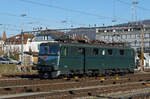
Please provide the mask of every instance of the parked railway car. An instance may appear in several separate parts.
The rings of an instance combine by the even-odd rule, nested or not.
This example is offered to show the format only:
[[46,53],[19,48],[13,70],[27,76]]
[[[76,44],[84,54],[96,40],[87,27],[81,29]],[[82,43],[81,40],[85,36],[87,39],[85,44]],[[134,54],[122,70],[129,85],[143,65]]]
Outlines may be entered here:
[[84,75],[82,74],[89,75],[110,74],[119,73],[133,73],[134,70],[136,66],[135,65],[135,54],[134,49],[128,47],[122,46],[115,46],[95,44],[90,44],[70,43],[52,43],[48,42],[50,43],[42,43],[40,46],[40,51],[37,65],[34,69],[38,70],[40,76],[44,77],[45,78],[53,77],[57,77],[61,75]]

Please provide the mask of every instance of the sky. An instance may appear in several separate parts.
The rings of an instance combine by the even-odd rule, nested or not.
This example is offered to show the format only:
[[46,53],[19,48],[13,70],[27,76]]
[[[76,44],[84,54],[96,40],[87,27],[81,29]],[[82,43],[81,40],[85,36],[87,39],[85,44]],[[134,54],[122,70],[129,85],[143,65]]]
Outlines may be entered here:
[[[118,24],[125,23],[136,20],[136,14],[137,16],[137,20],[143,20],[150,19],[150,8],[149,3],[150,5],[150,0],[0,0],[0,36],[2,36],[2,33],[5,29],[6,33],[6,36],[9,37],[14,35],[20,33],[22,28],[25,31],[30,31],[35,30],[40,27],[44,29],[48,28],[49,29],[57,29],[70,28],[95,26],[100,27],[104,25],[107,26]],[[137,8],[134,12],[134,17],[132,17],[132,10],[131,8],[136,6],[131,3],[134,1],[138,1]],[[112,22],[113,19],[117,20],[115,21],[117,22]],[[22,16],[22,15],[26,15],[27,16]]]

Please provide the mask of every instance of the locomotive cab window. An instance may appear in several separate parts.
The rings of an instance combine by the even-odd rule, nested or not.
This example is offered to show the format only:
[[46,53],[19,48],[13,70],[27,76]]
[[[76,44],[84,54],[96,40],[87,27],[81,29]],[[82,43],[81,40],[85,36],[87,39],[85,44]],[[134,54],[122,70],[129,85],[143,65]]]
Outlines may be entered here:
[[124,54],[124,50],[120,50],[120,55],[123,56]]
[[108,49],[108,55],[112,55],[113,54],[113,50],[112,49]]
[[47,53],[52,54],[58,54],[58,48],[59,50],[58,46],[49,46],[49,52]]
[[48,54],[48,48],[49,50],[48,46],[40,46],[40,54]]
[[48,46],[45,46],[44,49],[46,55],[48,52]]
[[94,48],[93,50],[93,54],[94,56],[98,56],[99,52],[98,48]]

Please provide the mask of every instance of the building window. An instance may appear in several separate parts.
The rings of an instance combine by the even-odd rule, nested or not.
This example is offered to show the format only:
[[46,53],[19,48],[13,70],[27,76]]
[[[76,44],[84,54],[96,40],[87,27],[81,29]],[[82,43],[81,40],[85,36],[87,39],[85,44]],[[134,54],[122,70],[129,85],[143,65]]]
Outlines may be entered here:
[[149,42],[146,41],[145,43],[144,41],[144,45],[145,47],[149,47]]
[[108,35],[108,39],[111,39],[111,35]]
[[44,40],[48,40],[48,36],[44,36]]
[[49,35],[48,38],[48,40],[53,40],[52,36]]
[[127,40],[128,39],[131,37],[129,33],[127,36]]
[[16,44],[19,44],[19,41],[17,39]]
[[127,30],[130,31],[130,29]]
[[108,39],[108,36],[105,36],[105,39]]
[[103,34],[104,30],[98,30],[98,32],[102,32]]
[[106,37],[107,36],[104,36],[104,41]]
[[113,30],[113,32],[116,32],[116,30]]
[[141,37],[140,34],[136,34],[136,38],[140,38]]
[[117,32],[122,32],[122,29],[118,29]]
[[124,32],[127,32],[128,30],[129,29],[124,29]]
[[125,39],[127,38],[127,35],[122,35],[122,38]]
[[48,36],[45,36],[45,39],[48,40]]
[[107,32],[113,32],[113,30],[107,30]]
[[144,36],[145,39],[149,38],[149,34],[147,33],[145,33]]
[[135,34],[131,34],[131,38],[135,38],[136,35]]

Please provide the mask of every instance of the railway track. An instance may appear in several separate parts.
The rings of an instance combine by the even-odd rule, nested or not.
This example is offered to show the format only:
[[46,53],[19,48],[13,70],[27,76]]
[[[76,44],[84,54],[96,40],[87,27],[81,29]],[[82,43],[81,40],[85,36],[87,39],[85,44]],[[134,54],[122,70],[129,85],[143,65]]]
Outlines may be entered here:
[[[38,97],[42,97],[39,99],[59,99],[63,97],[65,99],[75,98],[76,96],[76,98],[80,97],[93,96],[99,97],[102,96],[109,97],[111,96],[107,94],[123,91],[134,90],[146,88],[148,89],[149,91],[150,89],[149,87],[147,88],[147,86],[150,82],[132,82],[130,83],[118,84],[102,85],[104,86],[100,85],[83,87],[73,88],[68,88],[60,90],[61,89],[47,91],[43,92],[37,92],[29,93],[29,92],[25,94],[24,93],[22,94],[13,95],[9,96],[1,96],[0,98],[4,98],[19,99],[29,99],[27,98],[33,99],[37,99]],[[119,98],[118,96],[116,99]]]
[[[41,84],[54,83],[61,82],[65,82],[67,80],[67,82],[74,81],[76,81],[74,78],[63,80],[65,79],[45,79],[47,80],[42,79],[42,80],[38,78],[34,78],[30,77],[32,78],[27,78],[28,76],[25,78],[21,78],[11,79],[7,78],[9,79],[0,79],[0,87],[8,86],[23,85],[30,85]],[[76,80],[81,81],[92,81],[97,80],[95,81],[100,80],[105,80],[103,81],[112,80],[116,80],[118,77],[120,81],[122,79],[127,79],[129,80],[133,78],[136,79],[140,79],[141,77],[141,80],[145,78],[147,78],[148,80],[150,73],[143,73],[141,74],[129,74],[121,76],[112,76],[96,77],[87,77],[79,78]]]
[[106,77],[86,78],[81,78],[74,80],[73,79],[67,80],[58,79],[48,80],[33,79],[13,80],[1,80],[0,83],[0,98],[23,99],[29,99],[27,98],[34,99],[38,99],[38,97],[42,97],[43,99],[60,99],[60,97],[64,97],[64,99],[65,99],[68,97],[72,98],[74,97],[78,98],[79,97],[94,96],[102,94],[113,93],[111,92],[128,91],[130,87],[131,90],[146,88],[149,88],[150,84],[149,80],[150,80],[149,74],[133,74],[135,75],[116,76],[111,77],[107,76]]

